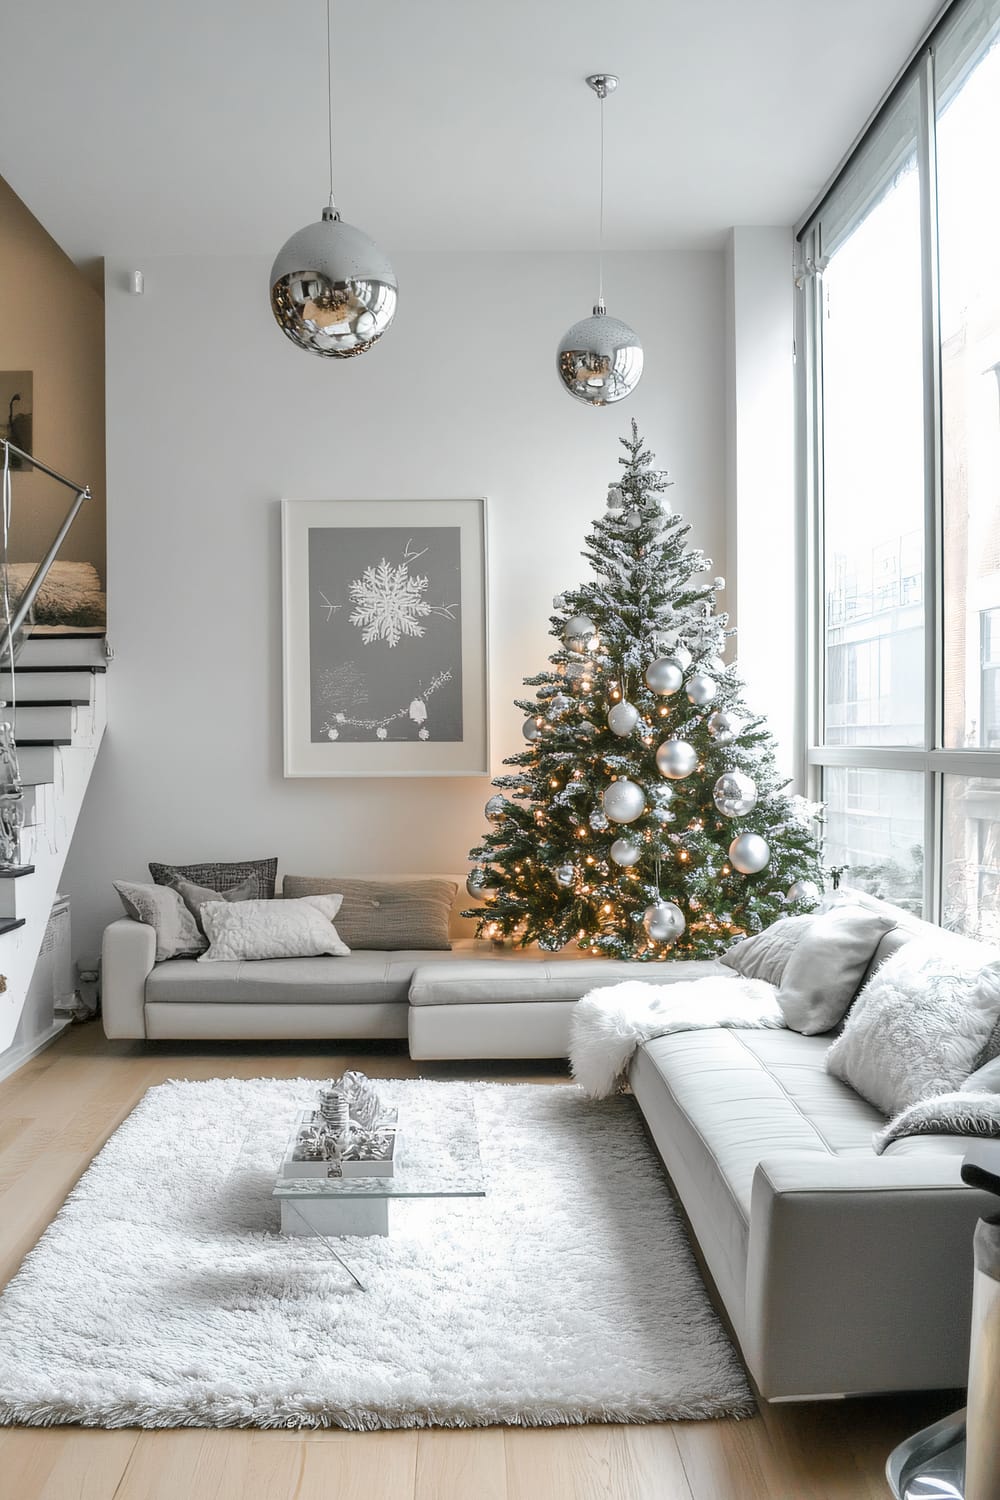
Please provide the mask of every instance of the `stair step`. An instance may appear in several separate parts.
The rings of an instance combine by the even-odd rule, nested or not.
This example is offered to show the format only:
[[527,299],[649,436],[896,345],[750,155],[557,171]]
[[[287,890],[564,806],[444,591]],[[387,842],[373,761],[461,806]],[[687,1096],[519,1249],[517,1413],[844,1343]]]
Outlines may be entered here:
[[14,677],[8,672],[0,672],[0,700],[9,702],[14,697],[18,704],[63,703],[86,704],[92,701],[95,677],[107,669],[90,666],[78,668],[41,668],[30,670],[17,669]]
[[[52,703],[41,705],[27,705],[18,700],[13,712],[13,723],[15,739],[18,744],[45,743],[69,743],[72,738],[77,718],[77,709],[69,704]],[[0,709],[0,717],[10,722],[11,708]]]
[[56,750],[53,745],[32,746],[21,743],[17,746],[19,767],[21,779],[26,787],[55,781],[55,768]]
[[13,880],[34,873],[35,867],[32,863],[20,866],[12,867],[0,867],[0,880]]
[[99,669],[106,669],[108,661],[105,651],[105,638],[100,635],[67,635],[45,637],[34,635],[27,640],[17,657],[16,669],[19,674],[23,671],[49,667],[61,670],[92,667]]
[[0,936],[21,927],[25,926],[25,918],[18,918],[9,917],[0,919]]

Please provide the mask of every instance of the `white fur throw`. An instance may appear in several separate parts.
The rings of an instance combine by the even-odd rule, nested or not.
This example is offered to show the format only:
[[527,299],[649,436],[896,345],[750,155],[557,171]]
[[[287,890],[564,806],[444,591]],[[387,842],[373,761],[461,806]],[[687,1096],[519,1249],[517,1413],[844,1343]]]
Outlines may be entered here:
[[571,1019],[570,1061],[575,1080],[592,1098],[602,1098],[614,1093],[635,1049],[644,1041],[675,1032],[718,1028],[741,1029],[779,1029],[786,1026],[776,1001],[777,988],[762,980],[716,976],[662,985],[634,980],[590,991],[577,1003]]
[[211,946],[197,961],[202,962],[308,957],[325,955],[346,956],[352,951],[341,941],[333,922],[343,898],[337,894],[312,896],[297,899],[249,900],[232,903],[222,899],[204,903],[200,910],[201,921]]
[[860,993],[842,1033],[827,1054],[827,1069],[887,1115],[894,1115],[923,1099],[957,1090],[977,1064],[1000,1013],[1000,965],[994,950],[967,940],[952,938],[944,942],[913,940],[887,959]]
[[988,1092],[955,1091],[918,1102],[901,1112],[873,1137],[874,1150],[880,1155],[893,1142],[904,1137],[916,1135],[944,1135],[1000,1137],[1000,1095]]

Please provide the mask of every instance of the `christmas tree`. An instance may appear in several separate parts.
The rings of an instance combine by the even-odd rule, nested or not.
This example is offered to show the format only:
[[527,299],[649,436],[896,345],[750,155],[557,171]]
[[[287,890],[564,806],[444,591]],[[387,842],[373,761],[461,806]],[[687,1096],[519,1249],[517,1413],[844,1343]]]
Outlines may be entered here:
[[557,640],[548,669],[524,680],[536,697],[520,700],[526,748],[503,762],[515,770],[497,778],[485,811],[492,827],[470,857],[476,861],[468,883],[481,935],[555,951],[571,943],[589,953],[646,960],[712,956],[790,912],[807,909],[818,900],[819,856],[811,825],[816,809],[788,794],[776,771],[771,739],[762,720],[748,712],[735,666],[723,663],[728,617],[715,609],[724,580],[698,581],[713,566],[703,553],[686,545],[690,529],[662,497],[671,480],[654,466],[633,421],[621,475],[609,489],[607,514],[595,522],[584,547],[595,578],[555,599],[550,632]]

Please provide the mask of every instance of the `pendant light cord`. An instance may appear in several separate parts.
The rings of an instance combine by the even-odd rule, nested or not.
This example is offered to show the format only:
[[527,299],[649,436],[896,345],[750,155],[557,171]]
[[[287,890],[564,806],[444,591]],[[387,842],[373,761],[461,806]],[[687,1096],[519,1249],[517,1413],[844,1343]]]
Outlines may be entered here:
[[604,109],[606,93],[602,91],[600,95],[600,196],[599,233],[599,304],[603,305],[604,300],[603,285],[604,213],[605,148]]
[[327,14],[327,62],[328,84],[328,136],[329,158],[329,205],[331,209],[335,207],[334,195],[333,140],[332,81],[332,0],[327,0],[326,8]]

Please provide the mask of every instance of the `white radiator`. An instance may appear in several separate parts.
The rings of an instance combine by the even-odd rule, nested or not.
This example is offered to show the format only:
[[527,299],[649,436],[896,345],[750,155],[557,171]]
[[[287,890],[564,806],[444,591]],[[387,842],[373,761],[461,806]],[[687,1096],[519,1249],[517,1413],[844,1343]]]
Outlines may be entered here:
[[66,895],[57,894],[49,917],[28,993],[29,1011],[36,1016],[49,1012],[68,1014],[72,1012],[75,1004],[75,990],[71,952],[70,898]]

